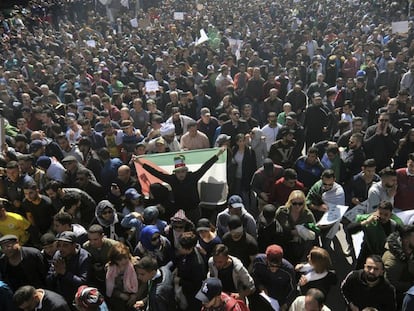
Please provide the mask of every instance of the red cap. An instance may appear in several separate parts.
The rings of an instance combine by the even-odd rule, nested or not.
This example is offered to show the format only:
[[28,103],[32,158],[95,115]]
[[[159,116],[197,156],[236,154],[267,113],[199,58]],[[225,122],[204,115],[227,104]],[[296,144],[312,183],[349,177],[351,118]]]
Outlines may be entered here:
[[276,261],[280,262],[282,260],[283,256],[283,250],[281,246],[274,244],[269,246],[268,246],[265,253],[266,253],[267,260],[272,261]]

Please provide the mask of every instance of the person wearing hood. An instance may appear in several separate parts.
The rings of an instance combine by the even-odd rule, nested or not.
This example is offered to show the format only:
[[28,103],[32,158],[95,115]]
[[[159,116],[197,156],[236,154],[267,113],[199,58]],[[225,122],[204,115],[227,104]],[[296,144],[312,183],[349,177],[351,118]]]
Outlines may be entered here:
[[167,223],[163,220],[158,219],[159,215],[159,211],[157,206],[147,206],[142,213],[132,212],[126,215],[121,221],[121,225],[126,228],[131,229],[133,228],[135,232],[135,241],[139,241],[142,229],[149,225],[156,225],[160,232],[164,232],[164,230],[167,225]]
[[181,247],[179,241],[180,236],[185,232],[194,231],[195,229],[194,223],[189,219],[187,217],[185,212],[181,209],[175,213],[173,217],[170,218],[170,225],[166,227],[164,231],[166,236],[170,242],[175,253],[178,254]]
[[264,163],[265,158],[266,159],[268,154],[267,147],[263,133],[260,128],[256,127],[253,127],[250,133],[250,145],[256,156],[256,161],[257,167],[261,167]]
[[151,256],[157,259],[159,266],[163,266],[172,260],[172,248],[170,243],[166,237],[162,236],[160,230],[154,225],[149,225],[144,227],[141,231],[141,236],[140,240],[134,250],[134,255],[142,258],[145,256]]
[[114,206],[110,201],[106,200],[101,200],[97,205],[95,211],[95,218],[94,222],[102,226],[104,231],[105,236],[111,239],[119,241],[124,242],[127,235],[126,230],[121,224],[120,217],[122,220],[122,216],[117,212]]
[[396,289],[397,305],[401,306],[404,295],[414,283],[414,226],[412,225],[401,227],[401,230],[394,232],[389,235],[385,246],[386,250],[382,257],[384,263],[385,271],[384,275]]
[[275,216],[277,208],[272,204],[266,204],[263,208],[263,210],[258,217],[257,222],[258,240],[257,238],[258,244],[259,252],[264,253],[267,247],[272,244],[283,245],[285,244],[285,237],[283,233],[283,228],[278,221]]
[[228,225],[229,220],[232,215],[238,215],[242,222],[245,232],[248,233],[256,239],[257,237],[257,232],[256,223],[254,218],[245,208],[241,197],[237,195],[234,195],[229,198],[227,202],[228,206],[224,211],[218,214],[216,223],[217,231],[218,236],[222,238],[229,230]]

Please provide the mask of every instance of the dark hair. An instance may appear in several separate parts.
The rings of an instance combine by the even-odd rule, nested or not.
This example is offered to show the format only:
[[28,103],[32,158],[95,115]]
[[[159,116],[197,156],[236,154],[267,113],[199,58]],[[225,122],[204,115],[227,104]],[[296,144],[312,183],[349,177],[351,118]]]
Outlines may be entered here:
[[104,230],[102,226],[98,224],[94,224],[89,227],[88,232],[89,233],[93,234],[94,233],[103,234],[104,232]]
[[294,169],[288,168],[287,168],[284,173],[284,176],[285,180],[296,180],[297,178],[297,173]]
[[383,201],[378,205],[378,209],[381,209],[388,210],[392,212],[393,208],[393,204],[391,202],[387,201]]
[[408,156],[408,160],[414,161],[414,153],[410,153]]
[[187,250],[195,247],[197,243],[198,239],[198,238],[193,232],[189,231],[190,232],[184,232],[179,238],[179,243],[184,249],[188,249]]
[[308,149],[307,154],[314,154],[318,155],[319,154],[319,150],[315,147],[312,147]]
[[65,210],[69,209],[74,205],[79,203],[81,199],[81,195],[79,193],[75,192],[66,192],[62,198],[62,202],[64,207],[65,207]]
[[53,217],[54,221],[58,222],[63,225],[71,225],[72,223],[72,219],[73,219],[72,215],[66,212],[59,212]]
[[23,286],[16,290],[16,291],[13,296],[13,301],[16,306],[19,306],[33,298],[33,297],[36,292],[36,291],[35,287],[28,285],[24,286]]
[[387,167],[383,169],[379,172],[380,177],[395,176],[397,176],[397,174],[395,170],[389,167]]
[[229,251],[227,246],[223,244],[217,244],[214,248],[212,252],[212,256],[219,256],[219,255],[223,256],[227,256],[229,255]]
[[384,263],[381,257],[381,256],[374,254],[370,255],[369,255],[366,260],[370,259],[374,261],[376,263],[380,263],[382,267],[383,270],[384,268]]
[[336,155],[339,154],[339,150],[338,146],[333,146],[331,145],[326,148],[326,153],[332,153]]
[[335,174],[334,170],[331,169],[327,169],[323,171],[321,177],[322,178],[335,178]]
[[62,183],[59,182],[55,180],[52,180],[47,183],[46,184],[44,188],[45,191],[50,190],[54,190],[52,191],[56,192],[63,187]]
[[59,133],[56,137],[56,141],[60,140],[61,139],[67,140],[68,141],[67,137],[66,137],[65,133]]
[[354,133],[350,136],[356,139],[359,143],[362,143],[363,141],[363,135],[360,133]]
[[39,188],[35,181],[30,181],[23,184],[23,189],[28,190],[38,190]]
[[376,163],[375,159],[367,159],[363,162],[362,166],[365,167],[376,167]]
[[98,155],[102,160],[106,160],[110,159],[110,154],[107,148],[104,147],[98,150]]
[[229,120],[229,118],[227,114],[226,113],[222,113],[218,116],[218,120],[222,121],[224,122]]
[[148,272],[157,270],[158,269],[158,265],[157,261],[154,257],[150,256],[145,256],[140,260],[138,261],[137,268],[142,269]]
[[316,288],[311,288],[307,291],[306,295],[311,297],[317,302],[320,307],[323,306],[323,305],[325,301],[325,296],[322,291]]

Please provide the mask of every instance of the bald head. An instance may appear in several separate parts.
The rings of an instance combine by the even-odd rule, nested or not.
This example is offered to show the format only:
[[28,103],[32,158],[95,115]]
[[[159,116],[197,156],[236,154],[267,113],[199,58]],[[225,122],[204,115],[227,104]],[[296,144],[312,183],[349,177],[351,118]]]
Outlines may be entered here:
[[127,182],[130,178],[131,174],[131,170],[129,166],[125,165],[123,165],[118,168],[118,178],[123,182]]

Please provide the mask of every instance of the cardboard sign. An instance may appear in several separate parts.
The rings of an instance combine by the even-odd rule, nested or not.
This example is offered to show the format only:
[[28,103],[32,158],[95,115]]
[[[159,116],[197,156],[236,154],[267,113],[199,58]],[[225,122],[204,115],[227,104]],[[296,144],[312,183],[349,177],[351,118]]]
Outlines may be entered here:
[[86,43],[88,47],[90,47],[95,48],[96,46],[96,41],[94,40],[87,40]]
[[173,18],[175,19],[173,20],[184,20],[184,12],[174,12]]
[[157,92],[159,90],[159,86],[158,81],[146,81],[145,83],[145,87],[146,93],[155,92]]
[[408,33],[409,28],[408,27],[408,21],[401,21],[399,22],[392,22],[392,33]]
[[135,19],[131,19],[130,22],[131,26],[134,28],[138,28],[139,24],[138,26],[138,22],[137,18],[133,18]]

